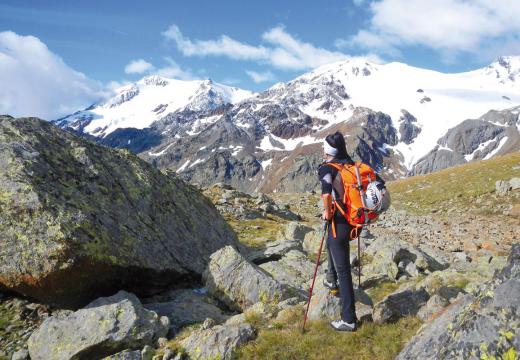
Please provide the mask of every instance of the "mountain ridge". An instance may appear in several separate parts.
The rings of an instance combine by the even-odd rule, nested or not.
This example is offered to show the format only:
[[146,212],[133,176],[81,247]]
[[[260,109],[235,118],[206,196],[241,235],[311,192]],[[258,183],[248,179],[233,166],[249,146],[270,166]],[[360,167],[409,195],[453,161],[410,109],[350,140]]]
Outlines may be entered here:
[[[278,83],[260,93],[247,93],[207,81],[194,82],[198,87],[176,108],[165,101],[146,105],[153,113],[153,121],[141,121],[138,127],[117,127],[126,120],[93,119],[86,116],[95,112],[95,107],[55,122],[60,126],[94,139],[106,145],[129,149],[159,167],[175,169],[186,179],[207,185],[219,181],[229,183],[243,190],[310,190],[316,182],[306,178],[321,160],[321,151],[318,145],[329,131],[342,130],[346,135],[350,150],[355,157],[381,170],[387,178],[394,179],[415,171],[414,166],[432,151],[448,130],[456,127],[468,119],[477,119],[492,109],[501,110],[512,108],[520,103],[520,57],[501,57],[486,67],[464,73],[448,74],[417,68],[401,63],[375,64],[359,59],[325,65],[285,83]],[[262,185],[275,182],[271,177],[282,169],[283,160],[291,158],[294,173],[285,174],[295,182],[299,180],[307,185],[303,188],[297,184],[270,186]],[[131,91],[134,87],[130,85],[118,97],[110,99],[103,105],[126,106],[141,95]],[[169,84],[184,84],[176,80],[148,77],[139,82],[154,80],[154,86],[164,89]],[[366,127],[370,115],[362,116],[363,111],[380,114],[370,127]],[[386,133],[375,143],[369,132]],[[293,150],[302,156],[298,159],[291,157]],[[96,127],[95,122],[105,122],[105,127]]]

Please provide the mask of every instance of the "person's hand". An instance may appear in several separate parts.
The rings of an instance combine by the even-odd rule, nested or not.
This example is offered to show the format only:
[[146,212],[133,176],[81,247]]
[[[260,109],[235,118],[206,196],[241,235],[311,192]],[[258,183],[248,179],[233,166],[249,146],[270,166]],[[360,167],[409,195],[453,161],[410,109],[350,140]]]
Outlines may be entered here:
[[327,222],[331,220],[331,216],[330,212],[329,212],[326,210],[324,210],[322,215],[322,219]]

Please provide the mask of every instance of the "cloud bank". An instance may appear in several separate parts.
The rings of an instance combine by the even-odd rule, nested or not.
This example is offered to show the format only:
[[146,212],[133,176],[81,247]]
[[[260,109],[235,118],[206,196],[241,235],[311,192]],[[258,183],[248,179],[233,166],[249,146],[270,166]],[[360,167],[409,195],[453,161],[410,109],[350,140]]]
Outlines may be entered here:
[[218,38],[213,40],[193,40],[184,36],[177,25],[173,24],[168,30],[162,33],[167,40],[173,41],[180,52],[186,56],[222,56],[237,60],[246,60],[258,62],[283,70],[303,70],[315,68],[322,65],[351,58],[346,54],[336,51],[331,51],[300,40],[288,33],[283,26],[277,26],[262,34],[262,39],[265,44],[259,45],[251,45],[236,40],[226,35],[222,35]]
[[340,39],[335,43],[341,48],[354,46],[392,55],[399,55],[399,48],[410,46],[423,46],[434,50],[447,58],[452,58],[462,52],[494,57],[500,54],[520,53],[520,1],[514,0],[438,0],[434,1],[414,0],[380,0],[370,2],[369,8],[371,15],[368,27],[359,30],[357,34],[347,39]]
[[36,116],[50,120],[69,114],[99,99],[104,94],[101,84],[88,78],[83,74],[71,68],[58,56],[49,50],[46,45],[34,36],[22,36],[10,31],[0,32],[0,113],[15,116]]

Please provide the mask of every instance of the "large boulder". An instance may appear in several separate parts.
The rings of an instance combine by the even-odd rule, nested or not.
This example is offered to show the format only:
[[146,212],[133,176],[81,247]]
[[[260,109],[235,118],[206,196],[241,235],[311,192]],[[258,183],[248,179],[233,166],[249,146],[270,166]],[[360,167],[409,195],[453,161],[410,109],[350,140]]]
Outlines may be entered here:
[[478,292],[475,297],[468,294],[462,295],[441,315],[430,324],[426,326],[410,341],[396,359],[410,359],[414,358],[429,359],[473,359],[492,358],[515,359],[516,352],[520,347],[520,286],[520,244],[516,244],[512,248],[506,267],[501,271]]
[[251,325],[244,323],[233,325],[219,325],[206,329],[197,330],[186,338],[180,341],[181,345],[188,354],[191,359],[223,359],[221,360],[233,359],[237,347],[255,338],[255,332]]
[[170,324],[166,317],[160,317],[154,312],[144,309],[135,295],[121,291],[115,295],[110,297],[97,299],[82,309],[67,315],[49,317],[31,336],[28,343],[31,360],[82,360],[99,359],[127,349],[140,349],[144,346],[153,344],[157,339],[166,335]]
[[231,308],[240,311],[244,310],[256,303],[260,301],[267,302],[274,302],[285,299],[292,296],[295,290],[284,285],[274,279],[262,269],[246,260],[236,249],[230,246],[227,246],[211,255],[209,265],[203,276],[208,292],[225,303]]
[[87,303],[98,296],[112,293],[122,288],[144,296],[191,277],[199,277],[204,270],[211,253],[226,245],[236,243],[236,236],[208,199],[197,190],[175,176],[163,173],[128,152],[110,149],[77,137],[37,118],[15,119],[0,115],[0,290],[7,289],[41,301],[64,307],[76,308]]

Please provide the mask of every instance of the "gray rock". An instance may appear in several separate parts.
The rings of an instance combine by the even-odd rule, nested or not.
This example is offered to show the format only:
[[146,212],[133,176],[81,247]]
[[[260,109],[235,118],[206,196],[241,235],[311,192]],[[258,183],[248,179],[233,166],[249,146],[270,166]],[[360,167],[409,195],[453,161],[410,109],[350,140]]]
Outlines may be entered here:
[[142,358],[141,351],[137,350],[131,351],[133,350],[124,350],[126,351],[119,352],[113,355],[103,358],[103,360],[142,360]]
[[[418,271],[435,271],[444,269],[449,266],[449,260],[441,253],[425,245],[421,245],[417,247],[393,237],[383,236],[378,238],[369,245],[364,252],[367,255],[371,258],[371,262],[362,269],[362,283],[363,287],[369,287],[384,281],[394,281],[398,278],[399,269],[397,264],[402,263],[405,268],[411,262]],[[408,269],[413,273],[416,273],[411,264]]]
[[436,294],[431,297],[423,307],[418,311],[417,316],[423,321],[427,321],[430,317],[444,308],[450,304],[450,302],[442,296]]
[[26,349],[21,349],[15,352],[14,352],[11,358],[11,360],[28,360],[30,359],[29,355],[29,351]]
[[520,304],[518,300],[520,296],[520,243],[512,247],[506,266],[492,280],[485,284],[475,297],[468,295],[462,295],[446,312],[415,336],[411,340],[399,355],[397,359],[407,359],[419,357],[427,359],[452,358],[474,359],[487,358],[491,356],[501,357],[512,356],[511,349],[520,349],[520,338],[518,330],[520,326]]
[[280,233],[281,238],[287,240],[299,240],[303,241],[306,234],[312,230],[313,229],[309,227],[301,224],[297,222],[291,222],[289,223],[283,227]]
[[308,254],[312,254],[314,255],[318,252],[321,239],[323,235],[323,227],[324,226],[320,225],[313,226],[311,231],[307,232],[304,237],[303,244],[303,248]]
[[302,288],[303,285],[312,278],[315,266],[307,257],[303,252],[296,250],[291,250],[279,260],[265,263],[259,265],[262,269],[269,273],[273,278],[281,283],[286,284],[295,288]]
[[416,290],[412,289],[398,290],[384,298],[382,301],[374,305],[373,316],[373,321],[377,323],[394,322],[405,316],[416,315],[421,307],[425,305],[429,298],[429,293],[422,289]]
[[[127,151],[114,150],[80,138],[45,121],[34,118],[14,119],[0,115],[0,185],[2,213],[0,251],[0,286],[34,299],[62,307],[77,309],[99,296],[113,293],[122,288],[143,296],[178,283],[179,278],[188,276],[199,277],[204,270],[211,253],[228,244],[233,245],[237,243],[236,235],[208,199],[196,189],[171,173],[165,174]],[[19,241],[21,232],[25,241]]]
[[498,195],[503,196],[507,194],[512,188],[509,182],[509,181],[498,180],[495,184],[495,191]]
[[[324,275],[317,276],[309,310],[308,317],[311,320],[327,319],[328,320],[335,320],[341,317],[341,309],[340,298],[337,296],[331,295],[329,290],[323,286]],[[367,320],[371,315],[373,303],[369,295],[357,287],[354,287],[356,313],[359,320]]]
[[145,345],[141,352],[141,356],[142,360],[152,360],[153,357],[155,353],[155,351],[151,346],[147,345]]
[[520,178],[516,177],[514,178],[512,178],[509,180],[509,184],[511,188],[511,190],[515,190],[520,189]]
[[204,273],[203,278],[209,293],[225,303],[231,308],[237,310],[242,311],[261,300],[265,302],[279,301],[290,297],[295,291],[275,280],[269,275],[257,266],[248,262],[239,252],[230,246],[223,248],[211,255],[209,264],[207,269]]
[[247,260],[256,264],[264,263],[269,261],[278,260],[287,253],[292,250],[301,250],[302,248],[301,241],[295,240],[281,240],[277,241],[272,241],[267,243],[264,248],[251,250],[247,253],[246,258]]
[[171,360],[175,357],[175,353],[172,349],[168,348],[166,348],[163,355],[162,360]]
[[203,322],[207,318],[213,318],[218,324],[223,322],[228,318],[221,309],[208,299],[205,295],[197,294],[192,289],[176,291],[173,300],[166,302],[145,304],[144,307],[155,312],[159,315],[168,317],[170,321],[170,328],[175,332],[187,325]]
[[168,348],[164,350],[164,354],[162,360],[172,360],[175,356],[175,351],[174,351],[171,349]]
[[241,324],[237,325],[218,325],[209,329],[203,330],[198,330],[194,332],[180,343],[191,359],[232,359],[237,347],[255,338],[255,333],[253,328],[248,324]]
[[97,299],[86,307],[66,316],[60,317],[50,316],[31,336],[28,342],[30,355],[32,360],[88,359],[97,358],[102,358],[126,349],[139,349],[146,345],[154,344],[157,339],[166,335],[170,324],[166,317],[160,317],[154,312],[144,309],[135,295],[121,291],[114,296]]

